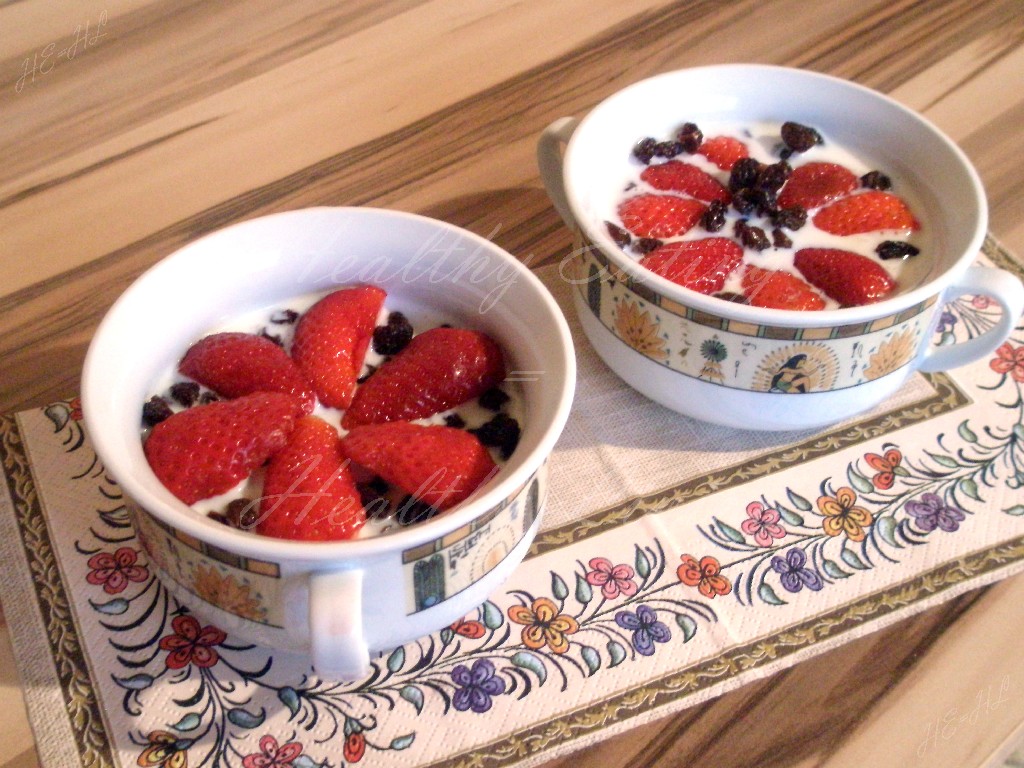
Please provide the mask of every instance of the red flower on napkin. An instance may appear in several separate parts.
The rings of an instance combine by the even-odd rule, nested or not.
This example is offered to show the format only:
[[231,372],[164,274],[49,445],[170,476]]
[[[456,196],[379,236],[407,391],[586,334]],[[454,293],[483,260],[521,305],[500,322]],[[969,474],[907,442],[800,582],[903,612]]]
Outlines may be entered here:
[[711,556],[704,556],[698,561],[693,555],[685,554],[681,556],[682,563],[677,569],[677,576],[682,583],[691,586],[697,587],[699,592],[706,597],[713,599],[717,595],[727,595],[731,590],[731,584],[728,578],[721,575],[721,566],[719,561]]
[[124,590],[130,582],[145,582],[149,575],[148,570],[145,566],[137,565],[138,551],[128,547],[120,547],[114,553],[102,552],[93,555],[87,562],[88,567],[92,569],[85,578],[89,584],[102,585],[105,592],[109,594],[116,594]]
[[174,618],[171,625],[175,634],[164,636],[159,643],[160,650],[169,651],[165,665],[170,669],[180,669],[192,664],[205,668],[213,666],[220,658],[214,647],[226,641],[226,633],[210,624],[201,628],[198,621],[190,615],[182,615]]
[[1004,342],[996,351],[995,356],[989,363],[991,369],[1003,375],[1009,373],[1016,382],[1024,383],[1024,346],[1015,347],[1009,342]]
[[873,486],[880,490],[887,490],[893,486],[897,474],[905,475],[909,474],[900,465],[902,461],[902,453],[895,449],[889,449],[882,455],[871,453],[865,454],[865,460],[876,472],[872,479]]
[[243,768],[292,768],[294,760],[300,756],[303,750],[302,744],[297,742],[289,742],[280,746],[275,737],[268,734],[261,737],[259,742],[260,752],[248,755],[242,761]]
[[612,600],[621,595],[628,597],[636,594],[638,588],[636,583],[632,580],[635,574],[634,569],[626,564],[612,565],[611,561],[602,557],[596,557],[589,560],[589,565],[592,570],[586,573],[586,581],[593,586],[600,587],[603,595],[607,600]]

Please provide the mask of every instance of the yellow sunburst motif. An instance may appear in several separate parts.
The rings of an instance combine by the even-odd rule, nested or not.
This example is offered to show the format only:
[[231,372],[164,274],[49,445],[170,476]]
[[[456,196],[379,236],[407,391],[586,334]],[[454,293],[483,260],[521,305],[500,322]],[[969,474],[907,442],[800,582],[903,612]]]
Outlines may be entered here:
[[895,371],[908,363],[914,355],[916,346],[913,333],[908,329],[883,341],[869,359],[869,364],[864,371],[865,378],[872,380],[876,379]]
[[644,355],[658,361],[665,361],[668,355],[664,340],[659,334],[659,324],[651,318],[648,312],[640,309],[639,304],[623,299],[619,304],[615,316],[615,330],[619,337],[635,350]]
[[250,586],[241,584],[231,575],[221,575],[215,568],[200,565],[196,568],[193,584],[195,592],[206,601],[232,614],[257,621],[264,621],[266,612],[266,608],[260,604],[259,597],[252,594]]

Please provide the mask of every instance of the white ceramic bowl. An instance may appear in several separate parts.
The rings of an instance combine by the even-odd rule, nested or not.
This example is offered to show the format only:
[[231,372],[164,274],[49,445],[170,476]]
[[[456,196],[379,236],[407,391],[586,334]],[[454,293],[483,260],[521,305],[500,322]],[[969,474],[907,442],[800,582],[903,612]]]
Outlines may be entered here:
[[[573,299],[587,337],[605,362],[633,388],[676,411],[703,420],[741,428],[784,430],[825,426],[867,409],[894,393],[914,370],[933,371],[953,368],[991,353],[1008,336],[1024,308],[1024,290],[1016,277],[1002,270],[972,267],[987,229],[987,208],[980,180],[965,155],[933,125],[892,99],[854,83],[811,72],[772,66],[736,64],[696,68],[666,73],[632,85],[606,99],[581,120],[565,117],[546,128],[537,147],[541,174],[556,207],[577,237],[571,263],[563,273],[577,284]],[[793,121],[816,127],[830,142],[845,147],[894,177],[922,209],[924,253],[916,258],[932,260],[924,276],[889,299],[866,306],[814,312],[761,309],[696,293],[646,270],[614,243],[603,224],[621,197],[632,148],[643,137],[671,138],[682,123],[777,123]],[[988,294],[1003,307],[1003,317],[993,329],[968,342],[940,348],[930,346],[935,324],[945,302],[964,292]],[[799,377],[800,387],[778,387]]]
[[[139,278],[109,310],[89,348],[83,374],[82,395],[86,424],[96,451],[129,500],[139,538],[162,579],[183,602],[230,633],[265,646],[311,652],[314,667],[323,675],[352,678],[365,671],[370,651],[387,649],[448,625],[484,601],[523,558],[536,531],[546,489],[546,461],[567,419],[575,381],[575,362],[568,328],[558,307],[534,275],[513,257],[485,239],[451,225],[411,214],[363,208],[311,208],[249,220],[201,238],[164,259]],[[184,505],[160,484],[145,461],[140,436],[140,409],[163,372],[172,370],[187,346],[232,317],[303,295],[365,281],[388,291],[387,305],[415,316],[421,310],[489,333],[504,347],[511,378],[519,379],[526,405],[521,440],[510,461],[495,478],[462,505],[430,521],[378,537],[343,542],[309,543],[273,539],[226,527]]]

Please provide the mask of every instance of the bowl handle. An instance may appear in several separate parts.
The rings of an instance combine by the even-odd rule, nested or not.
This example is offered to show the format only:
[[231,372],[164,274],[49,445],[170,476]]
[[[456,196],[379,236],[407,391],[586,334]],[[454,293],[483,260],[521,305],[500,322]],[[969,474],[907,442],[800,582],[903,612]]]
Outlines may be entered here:
[[947,370],[961,366],[990,354],[1011,334],[1024,311],[1024,286],[1016,276],[1002,269],[976,266],[966,271],[964,276],[947,289],[943,297],[945,303],[961,295],[985,295],[995,300],[1002,308],[1002,315],[995,325],[975,338],[946,346],[934,346],[926,349],[918,369],[924,372],[934,372]]
[[363,634],[362,601],[363,571],[358,569],[315,572],[309,576],[309,619],[311,652],[314,669],[320,676],[350,681],[362,678],[369,670],[369,651]]
[[563,117],[553,122],[546,127],[539,138],[537,148],[537,159],[542,181],[557,211],[570,229],[576,229],[576,224],[567,198],[564,179],[562,148],[569,140],[580,121],[574,117]]

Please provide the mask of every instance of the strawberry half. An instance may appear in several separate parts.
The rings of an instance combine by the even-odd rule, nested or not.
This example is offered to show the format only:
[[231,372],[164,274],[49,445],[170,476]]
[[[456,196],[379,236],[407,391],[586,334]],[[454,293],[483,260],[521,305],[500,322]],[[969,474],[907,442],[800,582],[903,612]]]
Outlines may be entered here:
[[705,139],[697,151],[722,170],[730,171],[738,160],[749,156],[749,150],[745,143],[738,139],[727,136],[717,136]]
[[382,289],[371,286],[356,286],[335,291],[314,304],[300,319],[296,327],[291,354],[310,383],[323,405],[336,408],[346,408],[350,404],[375,325],[386,295]]
[[754,266],[747,265],[741,281],[744,293],[751,305],[759,307],[803,311],[817,311],[825,308],[825,302],[808,284],[795,275],[781,270],[769,270]]
[[282,348],[266,337],[243,333],[229,332],[214,334],[203,338],[189,349],[179,364],[179,372],[225,397],[232,398],[260,391],[274,391],[295,395],[301,399],[305,413],[312,412],[315,402],[315,395],[296,363]]
[[855,174],[841,165],[825,162],[809,162],[794,169],[778,197],[778,205],[783,208],[798,206],[808,209],[819,207],[850,193],[858,187],[859,181]]
[[625,228],[638,237],[664,238],[680,235],[688,231],[698,222],[706,207],[702,202],[691,198],[671,195],[641,194],[627,199],[618,206],[618,214]]
[[342,451],[352,461],[372,470],[387,482],[415,498],[441,510],[448,509],[462,502],[498,470],[488,451],[472,433],[459,429],[434,425],[427,426],[397,421],[355,427],[341,441]]
[[285,393],[261,392],[197,406],[174,414],[154,426],[144,444],[144,452],[153,471],[166,488],[187,504],[227,492],[284,446],[304,406],[299,398]]
[[675,160],[672,160],[661,164],[648,166],[641,174],[641,179],[656,189],[663,191],[682,192],[705,202],[717,200],[727,204],[731,199],[730,193],[719,181],[695,165]]
[[794,256],[794,265],[805,278],[828,296],[844,306],[859,306],[876,302],[890,295],[896,287],[896,282],[882,266],[868,257],[842,249],[820,248],[799,249]]
[[918,230],[919,224],[904,201],[893,193],[872,190],[840,199],[821,209],[811,220],[820,230],[839,235],[849,235],[880,230]]
[[403,350],[386,362],[360,386],[341,423],[347,429],[360,424],[423,418],[467,402],[500,383],[506,376],[503,356],[499,345],[483,332],[447,327],[437,327],[415,336]]
[[271,459],[266,472],[256,531],[260,534],[285,539],[316,541],[332,541],[352,538],[366,522],[366,513],[349,468],[349,462],[341,451],[338,432],[332,425],[315,416],[305,416],[297,421],[286,446]]
[[721,236],[696,240],[671,242],[663,245],[640,260],[640,265],[665,278],[684,287],[709,295],[721,290],[727,277],[743,259],[743,248],[733,240]]

